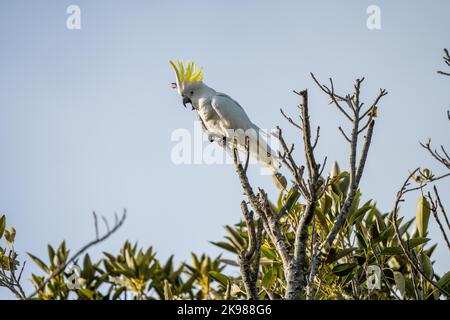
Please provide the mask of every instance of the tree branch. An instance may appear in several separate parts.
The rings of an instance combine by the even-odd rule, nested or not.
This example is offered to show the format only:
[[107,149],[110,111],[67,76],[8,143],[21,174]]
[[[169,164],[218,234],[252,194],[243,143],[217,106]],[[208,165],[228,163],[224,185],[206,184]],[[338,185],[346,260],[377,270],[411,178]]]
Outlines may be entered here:
[[302,120],[304,149],[309,177],[308,192],[307,203],[302,215],[295,234],[294,253],[292,260],[290,261],[286,276],[287,278],[287,285],[285,298],[290,300],[303,298],[304,292],[307,285],[306,272],[306,268],[308,263],[306,253],[308,237],[308,228],[314,216],[318,190],[319,186],[319,167],[315,159],[314,150],[316,143],[312,144],[311,139],[310,119],[309,114],[308,97],[307,90],[297,93],[301,98],[300,110]]

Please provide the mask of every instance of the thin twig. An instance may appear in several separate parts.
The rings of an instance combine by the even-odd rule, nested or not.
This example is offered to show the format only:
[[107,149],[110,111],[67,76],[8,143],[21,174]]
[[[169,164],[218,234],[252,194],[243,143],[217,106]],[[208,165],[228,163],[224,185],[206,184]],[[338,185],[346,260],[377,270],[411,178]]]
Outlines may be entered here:
[[432,197],[430,192],[428,192],[428,196],[427,196],[431,205],[430,208],[429,208],[433,215],[438,225],[446,243],[449,250],[450,250],[450,243],[442,224],[438,216],[438,208],[437,210],[438,205],[437,203],[438,201],[435,202]]
[[446,212],[442,203],[437,189],[435,185],[433,188],[437,199],[437,202],[440,208],[446,222],[448,228],[450,231],[450,225],[448,217]]

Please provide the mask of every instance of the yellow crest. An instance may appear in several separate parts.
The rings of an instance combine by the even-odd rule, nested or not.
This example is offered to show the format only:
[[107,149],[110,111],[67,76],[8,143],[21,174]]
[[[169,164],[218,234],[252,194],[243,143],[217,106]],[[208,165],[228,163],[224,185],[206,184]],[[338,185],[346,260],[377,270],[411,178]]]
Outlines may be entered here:
[[182,61],[178,60],[176,64],[174,61],[170,60],[169,62],[173,68],[175,72],[177,77],[178,83],[180,85],[184,82],[193,82],[202,81],[203,79],[203,68],[200,68],[200,70],[197,70],[195,63],[188,61],[187,60],[186,66],[184,66]]

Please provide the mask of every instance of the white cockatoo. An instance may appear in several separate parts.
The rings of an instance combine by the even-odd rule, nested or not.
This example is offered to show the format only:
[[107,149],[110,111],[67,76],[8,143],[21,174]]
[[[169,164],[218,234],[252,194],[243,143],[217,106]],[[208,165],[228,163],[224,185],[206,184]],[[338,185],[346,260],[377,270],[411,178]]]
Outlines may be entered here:
[[246,138],[249,144],[248,147],[250,157],[257,160],[266,167],[270,169],[273,174],[277,175],[280,164],[276,154],[270,147],[262,136],[267,138],[268,134],[260,130],[260,128],[251,121],[241,105],[228,95],[221,93],[206,85],[203,81],[203,67],[198,71],[195,64],[188,61],[185,66],[181,61],[174,62],[169,61],[175,72],[176,76],[176,83],[174,84],[183,100],[183,105],[190,103],[193,110],[196,110],[210,141],[217,141],[223,145],[228,151],[232,151],[235,147],[242,152],[246,152]]

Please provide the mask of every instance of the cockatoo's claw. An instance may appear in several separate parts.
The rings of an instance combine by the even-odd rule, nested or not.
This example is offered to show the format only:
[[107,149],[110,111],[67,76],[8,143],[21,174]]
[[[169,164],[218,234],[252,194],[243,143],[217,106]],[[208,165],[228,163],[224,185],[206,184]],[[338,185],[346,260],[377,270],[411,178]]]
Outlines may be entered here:
[[222,138],[222,145],[224,148],[227,144],[227,138],[228,137],[224,136]]

